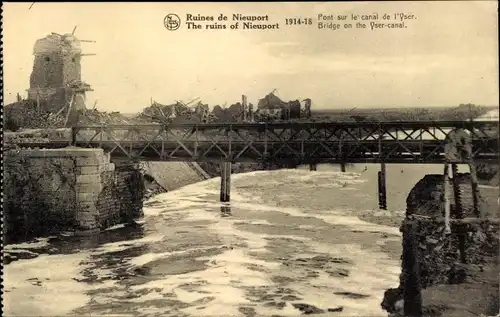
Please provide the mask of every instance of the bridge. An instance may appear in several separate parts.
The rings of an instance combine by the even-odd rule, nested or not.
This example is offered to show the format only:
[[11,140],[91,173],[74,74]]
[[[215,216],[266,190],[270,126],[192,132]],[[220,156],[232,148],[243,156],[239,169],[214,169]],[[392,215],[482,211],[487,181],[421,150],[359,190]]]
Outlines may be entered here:
[[[385,163],[424,164],[443,164],[448,172],[448,162],[452,164],[453,173],[457,173],[456,164],[470,164],[471,173],[475,174],[472,162],[487,162],[498,163],[499,153],[498,121],[472,121],[422,122],[415,122],[311,122],[199,124],[76,126],[71,128],[71,138],[50,138],[44,141],[15,142],[17,146],[36,148],[63,148],[69,145],[79,147],[102,148],[111,155],[112,160],[144,161],[148,160],[161,161],[220,161],[221,179],[221,202],[230,202],[230,186],[231,164],[235,162],[288,162],[296,164],[310,164],[312,171],[318,163],[340,163],[344,172],[346,163],[381,163],[379,175],[379,204],[381,209],[386,209],[386,182]],[[466,133],[467,139],[452,140],[450,131]],[[450,161],[450,150],[463,150],[468,147],[466,155],[457,155]]]
[[498,161],[498,121],[467,122],[450,121],[448,122],[349,122],[255,123],[148,125],[73,126],[71,140],[63,139],[52,139],[45,142],[24,142],[17,145],[26,147],[59,148],[68,146],[68,142],[77,147],[101,148],[110,153],[113,160],[162,161],[186,161],[267,162],[289,161],[299,164],[336,163],[426,163],[437,164],[445,162],[445,137],[450,130],[463,129],[472,137],[472,160],[477,161]]

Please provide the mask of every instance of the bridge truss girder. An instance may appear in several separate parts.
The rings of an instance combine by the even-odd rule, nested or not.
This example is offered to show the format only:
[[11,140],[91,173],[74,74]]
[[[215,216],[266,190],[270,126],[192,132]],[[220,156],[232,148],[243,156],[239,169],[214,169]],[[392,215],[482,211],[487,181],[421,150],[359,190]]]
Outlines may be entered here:
[[492,129],[498,129],[498,123],[486,122],[401,122],[389,123],[302,123],[250,124],[182,124],[178,125],[106,126],[101,127],[89,126],[74,127],[72,144],[81,147],[100,147],[111,153],[113,157],[134,160],[189,161],[205,161],[222,160],[234,162],[249,161],[292,161],[299,164],[329,162],[334,163],[355,162],[418,163],[444,163],[445,145],[447,141],[442,139],[448,129],[463,129],[469,132],[472,139],[473,159],[480,161],[498,160],[498,134],[492,134]]

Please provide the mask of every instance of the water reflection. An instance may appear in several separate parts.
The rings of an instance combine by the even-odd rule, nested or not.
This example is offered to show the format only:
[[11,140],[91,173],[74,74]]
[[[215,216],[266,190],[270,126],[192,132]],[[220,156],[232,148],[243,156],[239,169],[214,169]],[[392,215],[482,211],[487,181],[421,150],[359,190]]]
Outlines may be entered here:
[[[121,242],[143,238],[145,235],[145,231],[142,224],[138,223],[133,223],[125,225],[121,225],[99,232],[93,232],[85,235],[81,234],[63,233],[58,236],[52,237],[48,239],[46,245],[37,246],[35,242],[31,248],[31,243],[23,244],[22,250],[25,250],[33,253],[33,255],[40,254],[56,255],[61,254],[74,254],[82,251],[95,249],[106,244]],[[23,258],[23,254],[19,252],[16,252],[17,257],[4,259],[4,264],[8,264],[14,260],[18,260]]]
[[225,206],[221,206],[221,217],[230,217],[231,215],[231,206],[229,205],[223,205]]

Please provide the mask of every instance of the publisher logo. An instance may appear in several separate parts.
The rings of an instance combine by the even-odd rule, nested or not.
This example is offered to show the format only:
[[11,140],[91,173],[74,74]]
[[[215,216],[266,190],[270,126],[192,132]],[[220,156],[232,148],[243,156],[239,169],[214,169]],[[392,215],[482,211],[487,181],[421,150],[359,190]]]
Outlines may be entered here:
[[169,13],[171,14],[166,15],[164,19],[164,25],[167,30],[174,31],[180,28],[181,21],[178,15],[173,13]]

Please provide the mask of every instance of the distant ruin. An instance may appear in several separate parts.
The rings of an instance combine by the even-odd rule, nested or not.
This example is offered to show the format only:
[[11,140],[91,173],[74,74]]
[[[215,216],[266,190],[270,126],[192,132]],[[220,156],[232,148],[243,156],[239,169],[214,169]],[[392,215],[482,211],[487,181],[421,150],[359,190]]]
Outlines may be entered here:
[[82,81],[81,70],[81,61],[82,57],[81,40],[77,39],[73,34],[66,34],[62,35],[55,33],[51,33],[45,37],[36,41],[33,52],[35,56],[32,72],[30,78],[30,87],[28,90],[28,100],[32,100],[36,101],[41,110],[55,112],[68,107],[73,111],[86,110],[85,95],[87,91],[92,91],[91,86]]

